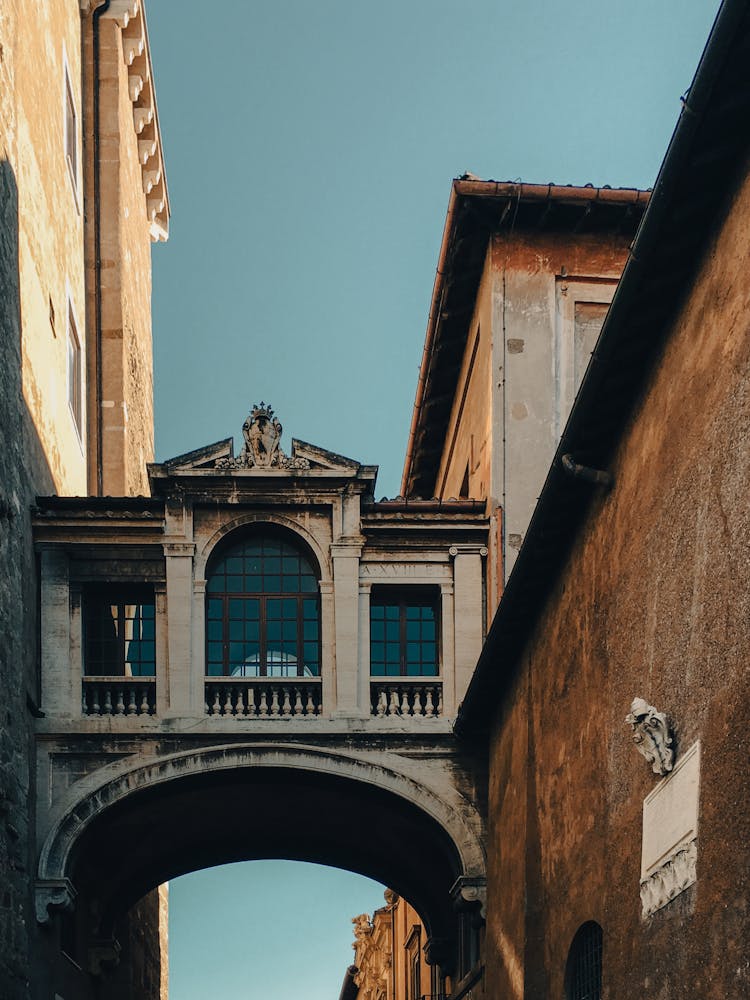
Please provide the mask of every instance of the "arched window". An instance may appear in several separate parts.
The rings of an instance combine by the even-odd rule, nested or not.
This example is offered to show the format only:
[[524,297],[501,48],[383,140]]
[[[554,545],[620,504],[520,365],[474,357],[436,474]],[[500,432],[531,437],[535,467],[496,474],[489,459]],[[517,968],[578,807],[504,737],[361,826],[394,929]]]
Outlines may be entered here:
[[602,987],[602,929],[598,923],[590,921],[583,924],[578,930],[571,944],[566,967],[565,984],[565,1000],[600,1000]]
[[265,532],[249,535],[223,552],[210,566],[207,576],[206,637],[206,671],[209,676],[257,677],[312,677],[320,674],[320,620],[317,575],[310,560],[299,547],[280,534]]

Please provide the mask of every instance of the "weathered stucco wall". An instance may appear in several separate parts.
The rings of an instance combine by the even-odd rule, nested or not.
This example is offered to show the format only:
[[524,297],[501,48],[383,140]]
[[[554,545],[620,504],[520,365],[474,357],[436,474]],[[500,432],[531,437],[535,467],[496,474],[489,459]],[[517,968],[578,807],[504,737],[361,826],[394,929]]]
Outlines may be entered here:
[[[575,931],[586,919],[599,921],[604,933],[603,996],[700,997],[713,1000],[747,995],[750,989],[746,942],[750,848],[747,629],[750,606],[750,562],[747,555],[750,448],[750,335],[750,296],[745,263],[750,252],[750,183],[745,181],[677,322],[668,345],[614,463],[615,489],[597,500],[530,643],[523,664],[495,724],[491,747],[489,983],[495,997],[562,996],[565,960]],[[678,756],[700,739],[701,763],[696,883],[644,921],[639,898],[642,801],[659,780],[636,750],[624,717],[637,694],[674,718]],[[520,734],[528,723],[528,764]]]

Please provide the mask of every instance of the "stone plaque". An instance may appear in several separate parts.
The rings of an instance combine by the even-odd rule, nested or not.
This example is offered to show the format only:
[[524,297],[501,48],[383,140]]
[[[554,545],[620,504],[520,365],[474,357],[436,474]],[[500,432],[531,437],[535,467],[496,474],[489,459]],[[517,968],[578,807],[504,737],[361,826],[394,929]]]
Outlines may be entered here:
[[641,875],[641,896],[644,917],[650,915],[696,881],[700,762],[700,743],[696,742],[685,753],[669,776],[664,778],[644,800]]

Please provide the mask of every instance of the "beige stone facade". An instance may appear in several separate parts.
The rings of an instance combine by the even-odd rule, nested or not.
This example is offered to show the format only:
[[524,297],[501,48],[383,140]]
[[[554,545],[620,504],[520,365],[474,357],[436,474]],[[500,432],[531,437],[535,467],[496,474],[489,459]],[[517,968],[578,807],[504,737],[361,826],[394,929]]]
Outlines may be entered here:
[[485,500],[492,523],[489,541],[488,612],[493,613],[519,548],[626,258],[628,245],[647,202],[646,191],[504,184],[464,178],[454,181],[442,245],[402,485],[405,496],[470,497]]
[[[84,495],[114,488],[123,493],[141,493],[145,487],[144,462],[152,456],[150,242],[167,237],[168,207],[142,3],[114,0],[105,13],[101,4],[64,0],[34,5],[8,0],[0,5],[0,299],[0,329],[4,361],[0,378],[0,420],[4,441],[0,454],[0,553],[4,566],[0,589],[0,687],[7,712],[0,783],[0,872],[4,889],[0,903],[0,994],[10,1000],[52,995],[39,955],[48,947],[33,918],[33,881],[38,842],[28,803],[37,778],[27,750],[43,693],[38,670],[38,560],[33,548],[29,515],[37,495]],[[132,74],[147,76],[150,86],[134,96]],[[126,427],[127,447],[121,446],[114,425]],[[115,352],[101,349],[110,336],[121,345]],[[148,196],[145,175],[160,174]],[[139,147],[139,135],[145,128],[150,150]]]

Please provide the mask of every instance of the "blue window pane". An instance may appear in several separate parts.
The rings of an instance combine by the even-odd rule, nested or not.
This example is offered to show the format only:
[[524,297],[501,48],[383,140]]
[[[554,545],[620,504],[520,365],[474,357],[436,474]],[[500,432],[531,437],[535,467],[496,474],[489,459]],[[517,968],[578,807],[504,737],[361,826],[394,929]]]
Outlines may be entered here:
[[284,621],[283,624],[282,634],[284,639],[289,640],[296,640],[297,634],[297,625],[296,620],[292,621]]
[[219,575],[213,575],[209,580],[207,586],[207,590],[209,593],[218,592],[224,592],[224,577]]
[[390,642],[386,644],[386,659],[388,663],[394,663],[398,665],[400,662],[400,647],[398,643],[392,643]]
[[371,605],[371,619],[376,621],[380,621],[384,619],[385,615],[385,608],[381,605]]
[[244,591],[243,582],[243,576],[226,576],[226,593],[240,593]]
[[385,615],[386,619],[391,620],[399,620],[399,608],[396,604],[396,606],[385,606]]
[[400,637],[400,623],[397,621],[388,621],[386,624],[386,638],[390,641],[398,641]]
[[406,674],[409,676],[420,676],[422,673],[422,668],[419,662],[412,663],[407,661],[406,670]]
[[370,627],[371,639],[377,641],[384,641],[385,637],[385,626],[383,622],[377,621],[372,621]]
[[223,602],[218,599],[209,599],[208,604],[208,619],[221,619],[223,612]]
[[306,640],[318,640],[318,625],[317,621],[303,621],[303,635]]
[[422,645],[422,659],[425,664],[437,664],[437,647],[435,643],[431,642],[424,642]]
[[146,638],[150,639],[154,638],[155,632],[155,622],[151,619],[144,619],[141,624],[141,635],[144,639]]
[[231,557],[226,559],[225,568],[225,572],[229,574],[241,574],[243,571],[243,561],[241,557]]
[[262,572],[263,560],[258,556],[254,557],[246,557],[244,561],[244,570],[245,574],[254,574],[260,576]]
[[400,673],[400,667],[398,663],[393,664],[389,662],[386,666],[385,674],[389,676],[398,676]]
[[312,575],[303,575],[301,579],[301,591],[306,593],[311,592],[317,592],[318,587],[316,578]]
[[422,609],[421,606],[412,606],[406,606],[406,616],[407,620],[419,620],[421,617],[421,613]]
[[244,625],[243,621],[229,621],[229,638],[233,640],[242,640],[244,637]]
[[208,676],[221,676],[223,672],[222,665],[219,663],[208,663],[207,665],[206,672]]
[[300,561],[298,557],[285,555],[282,561],[282,571],[286,574],[298,575],[300,570]]
[[255,621],[247,621],[245,624],[245,639],[257,641],[259,638],[259,622]]
[[308,666],[311,664],[317,664],[318,660],[318,647],[317,643],[305,642],[303,649],[304,662]]
[[267,557],[264,561],[264,574],[281,574],[281,559],[277,557]]
[[281,599],[268,599],[266,603],[266,614],[268,619],[277,619],[281,617]]
[[260,600],[252,598],[243,602],[244,610],[244,618],[247,620],[258,620],[260,616]]
[[279,575],[265,575],[264,578],[263,590],[267,593],[279,593],[281,590],[281,579]]
[[422,621],[422,638],[426,640],[432,640],[435,638],[436,628],[434,620]]
[[385,676],[386,672],[385,669],[385,665],[381,662],[371,662],[371,669],[370,671],[371,675],[376,677],[381,676]]
[[297,613],[297,600],[287,598],[282,601],[282,614],[284,618],[294,618],[296,621]]
[[267,622],[266,631],[267,637],[269,642],[273,641],[276,642],[281,639],[281,622],[276,620],[271,620]]
[[223,627],[221,622],[217,621],[209,621],[207,628],[207,636],[209,640],[221,640],[223,636]]
[[295,576],[284,576],[282,579],[282,593],[295,593],[299,592],[299,578]]
[[223,644],[220,642],[208,642],[208,660],[211,662],[222,662],[223,656]]
[[279,540],[269,538],[263,539],[263,550],[265,555],[280,555],[282,544]]
[[306,619],[313,619],[317,620],[318,614],[317,600],[305,599],[303,602],[303,617]]
[[371,645],[371,662],[385,662],[385,645],[381,642],[373,642]]
[[253,574],[249,574],[244,576],[244,588],[246,593],[259,593],[263,591],[262,577],[259,575]]
[[406,625],[406,637],[408,641],[418,641],[421,636],[421,626],[419,621],[408,621]]
[[419,663],[421,659],[421,647],[419,643],[406,643],[406,657],[407,663]]

